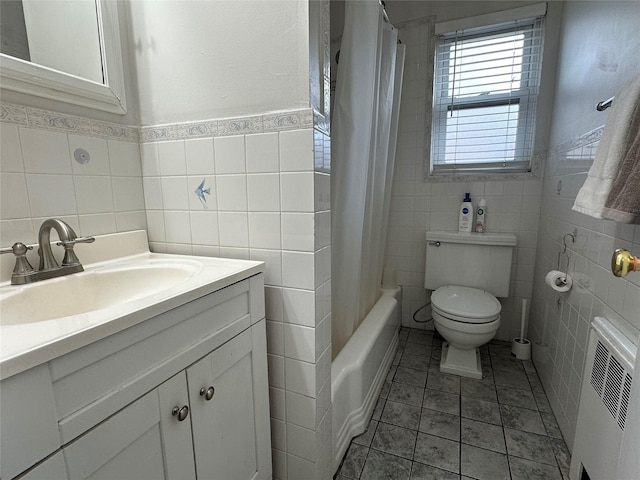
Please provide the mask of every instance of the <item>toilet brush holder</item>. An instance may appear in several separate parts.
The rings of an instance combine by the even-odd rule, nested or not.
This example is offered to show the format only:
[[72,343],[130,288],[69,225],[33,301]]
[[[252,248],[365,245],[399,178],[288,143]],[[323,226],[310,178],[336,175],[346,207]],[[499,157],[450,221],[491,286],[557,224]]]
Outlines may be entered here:
[[531,356],[531,343],[528,339],[514,338],[512,342],[511,352],[517,359],[522,360],[530,360]]
[[526,308],[527,304],[527,300],[523,298],[522,303],[521,320],[520,337],[513,338],[511,352],[517,359],[522,360],[529,360],[531,357],[531,342],[525,338]]

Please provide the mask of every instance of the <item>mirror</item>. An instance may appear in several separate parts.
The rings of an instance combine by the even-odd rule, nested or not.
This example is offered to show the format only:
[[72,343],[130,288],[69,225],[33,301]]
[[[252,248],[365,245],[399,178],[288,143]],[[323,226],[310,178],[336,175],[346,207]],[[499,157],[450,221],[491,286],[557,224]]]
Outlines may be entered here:
[[0,86],[5,89],[120,114],[126,113],[126,108],[116,0],[0,0],[0,19],[1,23]]

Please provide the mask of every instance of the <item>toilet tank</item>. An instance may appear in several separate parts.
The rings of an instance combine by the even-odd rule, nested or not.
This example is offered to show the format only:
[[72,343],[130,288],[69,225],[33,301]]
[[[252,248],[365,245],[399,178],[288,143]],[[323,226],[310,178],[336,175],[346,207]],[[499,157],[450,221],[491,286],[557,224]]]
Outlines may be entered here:
[[444,231],[426,231],[426,238],[427,243],[426,252],[425,289],[434,290],[445,285],[457,285],[477,288],[485,290],[497,297],[508,297],[511,271],[513,250],[516,245],[516,235],[505,233],[468,233]]

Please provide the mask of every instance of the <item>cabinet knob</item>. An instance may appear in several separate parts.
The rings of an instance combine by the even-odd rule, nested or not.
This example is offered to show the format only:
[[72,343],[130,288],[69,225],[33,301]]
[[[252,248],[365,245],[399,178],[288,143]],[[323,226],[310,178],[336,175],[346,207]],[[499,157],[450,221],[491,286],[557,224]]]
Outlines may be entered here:
[[214,387],[212,386],[211,386],[207,388],[203,387],[200,390],[200,395],[204,397],[206,401],[207,401],[211,400],[214,395],[215,391]]
[[177,416],[179,422],[180,421],[184,421],[187,417],[189,413],[189,409],[187,405],[180,407],[179,406],[175,406],[172,410],[172,414],[173,416]]

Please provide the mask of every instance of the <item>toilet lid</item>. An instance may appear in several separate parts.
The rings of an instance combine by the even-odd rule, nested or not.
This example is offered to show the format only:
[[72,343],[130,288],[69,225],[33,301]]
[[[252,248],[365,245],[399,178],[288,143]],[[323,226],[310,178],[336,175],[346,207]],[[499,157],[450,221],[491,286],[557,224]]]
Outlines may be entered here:
[[493,295],[483,290],[469,287],[455,286],[442,286],[432,293],[431,300],[433,308],[443,315],[452,319],[472,323],[485,323],[493,320],[498,317],[501,310],[501,304]]

